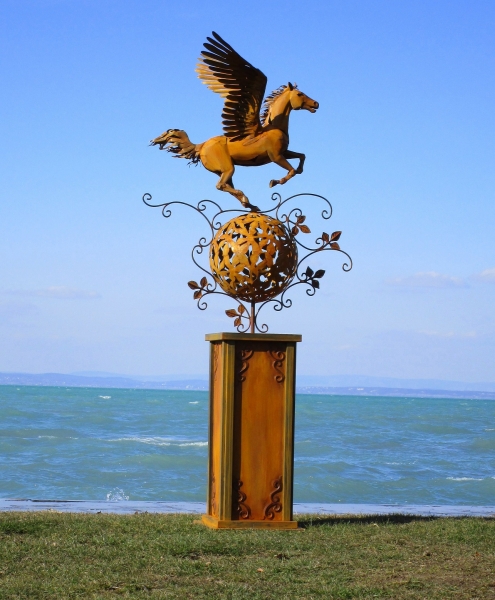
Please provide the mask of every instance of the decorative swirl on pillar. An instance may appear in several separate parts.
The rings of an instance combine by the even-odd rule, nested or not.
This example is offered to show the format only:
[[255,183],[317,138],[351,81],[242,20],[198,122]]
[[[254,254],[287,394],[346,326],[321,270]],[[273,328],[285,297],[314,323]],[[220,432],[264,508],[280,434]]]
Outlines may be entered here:
[[215,343],[213,346],[213,380],[216,381],[217,373],[220,360],[220,357],[221,347],[220,343]]
[[251,510],[245,502],[247,498],[246,494],[241,491],[243,481],[234,479],[233,483],[234,499],[234,509],[238,514],[241,519],[249,519],[251,514]]
[[282,477],[279,477],[272,482],[273,490],[270,495],[271,501],[264,509],[264,519],[274,520],[275,513],[280,513],[282,510],[282,506],[280,497],[278,494],[281,492],[283,487],[282,482]]
[[241,360],[241,365],[240,369],[238,373],[240,382],[244,382],[246,378],[246,375],[243,374],[248,370],[249,366],[248,360],[253,356],[254,352],[253,350],[241,350],[238,355],[240,362]]
[[215,476],[213,475],[212,474],[211,481],[211,493],[210,497],[211,509],[212,513],[215,514],[217,513],[216,496]]
[[272,363],[273,367],[277,373],[274,377],[276,382],[280,383],[284,382],[285,378],[285,373],[283,368],[283,364],[287,355],[281,351],[268,351],[268,354],[274,359]]

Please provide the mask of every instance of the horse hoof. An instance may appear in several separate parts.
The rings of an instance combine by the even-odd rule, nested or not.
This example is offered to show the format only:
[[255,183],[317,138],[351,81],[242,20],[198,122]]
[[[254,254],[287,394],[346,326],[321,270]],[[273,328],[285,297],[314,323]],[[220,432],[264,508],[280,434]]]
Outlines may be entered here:
[[279,185],[279,181],[275,180],[271,180],[269,184],[270,189],[271,188],[277,185],[278,183]]

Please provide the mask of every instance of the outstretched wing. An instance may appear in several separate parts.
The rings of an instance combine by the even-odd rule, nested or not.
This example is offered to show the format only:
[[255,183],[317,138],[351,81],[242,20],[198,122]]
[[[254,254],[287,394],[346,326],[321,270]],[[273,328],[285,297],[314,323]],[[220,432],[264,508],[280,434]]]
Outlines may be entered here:
[[225,98],[224,106],[222,114],[224,131],[226,136],[233,141],[255,136],[261,127],[259,115],[266,87],[267,79],[263,73],[244,59],[227,43],[217,34],[213,32],[213,39],[209,37],[200,56],[196,71],[199,77],[208,88]]

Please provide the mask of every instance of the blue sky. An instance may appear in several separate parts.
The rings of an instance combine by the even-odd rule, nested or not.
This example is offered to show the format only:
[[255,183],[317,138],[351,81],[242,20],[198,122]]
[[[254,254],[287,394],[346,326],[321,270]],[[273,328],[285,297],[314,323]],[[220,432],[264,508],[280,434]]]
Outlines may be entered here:
[[[269,91],[290,80],[321,104],[318,113],[300,112],[291,115],[291,149],[307,154],[305,172],[277,190],[285,195],[308,191],[327,196],[334,206],[331,230],[342,230],[341,246],[353,256],[355,268],[346,275],[334,253],[310,264],[326,269],[321,291],[312,300],[294,292],[294,308],[281,314],[265,314],[273,332],[303,333],[299,354],[299,373],[307,375],[361,374],[394,377],[494,381],[495,353],[495,151],[495,3],[486,1],[331,1],[309,4],[296,1],[202,2],[75,0],[3,0],[0,6],[1,83],[0,277],[0,371],[48,372],[101,371],[154,375],[206,373],[207,365],[206,332],[229,330],[233,323],[223,313],[233,303],[214,299],[206,312],[197,311],[186,283],[198,275],[189,257],[190,248],[204,232],[199,217],[180,210],[168,221],[140,201],[144,192],[151,192],[156,201],[213,199],[232,209],[237,201],[215,189],[216,176],[147,146],[149,139],[172,127],[185,129],[195,143],[220,133],[221,99],[200,83],[193,69],[206,37],[214,29],[268,76]],[[268,181],[283,174],[276,165],[236,171],[235,182],[256,204],[269,205]]]

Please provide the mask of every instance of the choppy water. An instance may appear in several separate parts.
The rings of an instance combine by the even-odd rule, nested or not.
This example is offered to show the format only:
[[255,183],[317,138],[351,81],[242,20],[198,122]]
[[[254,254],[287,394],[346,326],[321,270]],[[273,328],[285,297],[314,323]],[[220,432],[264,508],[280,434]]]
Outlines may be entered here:
[[[208,402],[206,392],[0,386],[0,498],[99,500],[205,501]],[[484,400],[429,399],[299,395],[296,402],[295,502],[337,503],[491,505],[495,498],[495,401]]]

